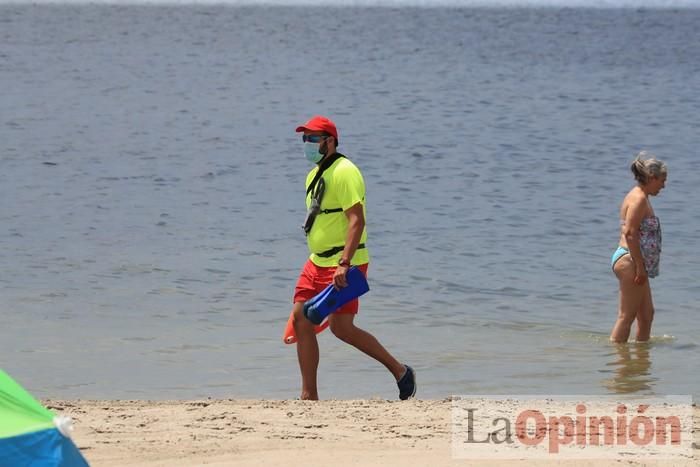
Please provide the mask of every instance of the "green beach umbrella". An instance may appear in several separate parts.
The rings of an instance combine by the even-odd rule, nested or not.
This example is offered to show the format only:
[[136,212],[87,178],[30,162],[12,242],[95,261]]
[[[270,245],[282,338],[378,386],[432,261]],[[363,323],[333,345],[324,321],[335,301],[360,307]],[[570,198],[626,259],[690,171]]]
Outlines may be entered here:
[[6,373],[0,369],[0,467],[19,467],[28,466],[85,467],[87,463],[69,437],[69,419],[65,417],[57,417],[40,403]]

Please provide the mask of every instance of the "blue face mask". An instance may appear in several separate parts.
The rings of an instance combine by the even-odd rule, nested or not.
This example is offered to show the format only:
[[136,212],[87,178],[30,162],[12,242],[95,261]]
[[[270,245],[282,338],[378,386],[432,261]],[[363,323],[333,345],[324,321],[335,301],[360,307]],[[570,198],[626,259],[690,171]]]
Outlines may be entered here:
[[304,151],[306,159],[315,164],[318,164],[323,157],[323,154],[319,152],[319,144],[317,143],[306,142],[304,145]]

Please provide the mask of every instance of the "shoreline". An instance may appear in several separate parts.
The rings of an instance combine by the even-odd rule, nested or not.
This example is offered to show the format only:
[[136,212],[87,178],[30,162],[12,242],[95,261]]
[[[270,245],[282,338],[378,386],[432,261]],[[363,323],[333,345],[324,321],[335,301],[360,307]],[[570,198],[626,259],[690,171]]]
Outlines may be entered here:
[[[452,459],[452,400],[448,398],[440,400],[325,400],[321,401],[228,399],[222,400],[146,401],[132,400],[65,400],[43,399],[42,403],[57,414],[70,416],[74,422],[73,440],[92,466],[179,466],[209,465],[218,466],[267,466],[271,465],[302,466],[380,466],[427,465],[431,467],[476,465],[483,466],[516,466],[565,465],[575,467],[599,467],[601,459],[552,460],[535,458],[519,460],[489,459]],[[620,465],[697,466],[700,442],[697,430],[693,430],[692,458],[651,461],[631,459],[602,459],[603,463]],[[694,426],[700,426],[700,408],[693,406]]]

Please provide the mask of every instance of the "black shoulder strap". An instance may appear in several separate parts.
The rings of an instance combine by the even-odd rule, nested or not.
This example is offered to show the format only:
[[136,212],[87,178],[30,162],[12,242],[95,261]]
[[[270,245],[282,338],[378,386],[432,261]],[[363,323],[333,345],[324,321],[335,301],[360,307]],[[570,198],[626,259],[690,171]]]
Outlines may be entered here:
[[345,157],[343,154],[336,152],[327,159],[323,161],[319,166],[319,168],[313,179],[307,188],[306,193],[307,196],[314,188],[316,184],[321,177],[324,171],[328,168],[337,160]]

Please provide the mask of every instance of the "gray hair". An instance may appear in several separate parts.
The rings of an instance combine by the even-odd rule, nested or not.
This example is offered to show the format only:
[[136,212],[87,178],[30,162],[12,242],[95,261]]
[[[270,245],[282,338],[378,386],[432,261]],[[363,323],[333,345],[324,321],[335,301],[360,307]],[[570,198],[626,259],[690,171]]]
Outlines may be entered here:
[[653,154],[645,150],[639,152],[630,167],[631,170],[637,182],[644,185],[648,182],[650,178],[658,178],[667,175],[667,168],[665,163],[655,158]]

